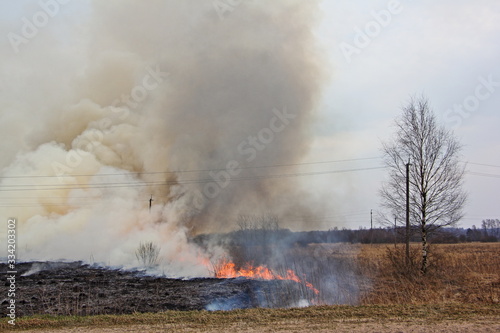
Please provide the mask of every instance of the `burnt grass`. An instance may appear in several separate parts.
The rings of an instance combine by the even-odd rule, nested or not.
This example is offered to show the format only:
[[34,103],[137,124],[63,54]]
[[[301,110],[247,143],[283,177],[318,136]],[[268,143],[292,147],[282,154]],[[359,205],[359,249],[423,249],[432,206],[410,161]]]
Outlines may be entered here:
[[[251,280],[242,278],[230,279],[205,278],[177,279],[147,275],[141,271],[114,269],[85,264],[81,262],[32,262],[16,264],[16,316],[27,316],[39,314],[62,315],[128,314],[132,313],[155,312],[170,310],[225,310],[261,307],[281,307],[296,306],[303,298],[301,285],[292,281],[274,281]],[[7,292],[2,292],[0,314],[3,318],[6,314],[8,303]],[[6,264],[0,264],[0,272],[8,272]],[[5,278],[3,279],[6,291],[10,285]]]

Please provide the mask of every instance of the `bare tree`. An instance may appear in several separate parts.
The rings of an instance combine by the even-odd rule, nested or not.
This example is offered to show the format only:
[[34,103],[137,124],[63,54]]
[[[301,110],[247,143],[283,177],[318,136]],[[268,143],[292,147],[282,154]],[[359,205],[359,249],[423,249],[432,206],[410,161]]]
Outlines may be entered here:
[[498,219],[486,219],[482,221],[482,228],[484,229],[485,235],[486,237],[491,236],[496,238],[500,237],[500,220]]
[[444,226],[453,226],[463,217],[463,209],[467,196],[463,188],[463,178],[465,170],[465,165],[460,164],[459,159],[462,146],[455,138],[453,134],[437,124],[435,116],[429,106],[428,100],[424,97],[412,98],[408,104],[402,108],[402,115],[396,122],[397,131],[393,140],[383,144],[384,161],[389,170],[389,179],[381,188],[382,206],[390,211],[391,216],[396,216],[398,221],[405,221],[406,183],[406,165],[410,159],[410,223],[420,231],[422,243],[422,255],[421,272],[425,275],[428,265],[428,246],[427,237],[429,233]]
[[135,253],[138,260],[143,266],[150,268],[156,266],[158,263],[158,259],[160,251],[160,248],[152,242],[143,243],[141,242]]

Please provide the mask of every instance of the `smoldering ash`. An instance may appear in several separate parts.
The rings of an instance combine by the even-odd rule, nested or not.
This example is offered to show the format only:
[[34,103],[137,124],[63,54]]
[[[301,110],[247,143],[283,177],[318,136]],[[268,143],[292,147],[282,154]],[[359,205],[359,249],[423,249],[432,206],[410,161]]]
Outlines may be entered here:
[[[239,214],[272,214],[280,217],[282,227],[301,229],[300,217],[314,215],[306,193],[293,178],[271,178],[283,171],[260,166],[299,164],[311,143],[310,129],[324,76],[312,32],[317,18],[317,1],[240,1],[236,7],[202,0],[131,1],[93,1],[88,5],[70,2],[60,7],[39,33],[18,46],[17,52],[2,52],[0,67],[3,79],[0,95],[1,117],[1,197],[4,216],[17,216],[20,254],[26,259],[61,259],[92,261],[113,265],[134,265],[138,245],[153,243],[159,251],[158,259],[165,273],[180,276],[207,275],[207,269],[200,258],[208,256],[188,242],[188,238],[203,232],[223,232],[233,229]],[[33,11],[1,28],[18,34],[30,17],[43,9],[31,7]]]

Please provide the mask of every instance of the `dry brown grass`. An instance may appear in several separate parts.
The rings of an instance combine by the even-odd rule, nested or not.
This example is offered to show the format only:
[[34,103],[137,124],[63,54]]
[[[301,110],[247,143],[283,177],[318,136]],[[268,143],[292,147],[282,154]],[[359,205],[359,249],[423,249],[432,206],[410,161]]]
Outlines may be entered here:
[[[327,255],[332,262],[339,261],[346,267],[363,277],[360,284],[360,306],[322,306],[299,309],[255,309],[220,312],[194,311],[169,311],[164,313],[111,316],[69,317],[55,317],[39,316],[19,318],[15,330],[73,332],[109,332],[140,331],[161,332],[165,331],[186,332],[219,332],[223,331],[244,332],[355,332],[374,331],[397,332],[405,331],[420,332],[434,331],[447,332],[495,332],[500,330],[500,243],[467,243],[447,245],[434,245],[432,249],[431,264],[428,275],[422,277],[418,271],[418,244],[414,244],[412,251],[415,257],[415,266],[409,275],[402,265],[395,265],[391,261],[402,248],[394,252],[394,245],[370,245],[320,244],[308,247],[307,251],[313,251],[318,256]],[[0,331],[12,328],[7,322],[7,317],[0,320]],[[351,276],[340,276],[339,289]]]
[[[349,332],[383,331],[388,332],[400,332],[404,331],[421,332],[435,331],[446,332],[459,332],[465,327],[466,331],[483,332],[493,332],[500,327],[500,307],[496,305],[472,305],[420,305],[406,306],[402,305],[388,306],[323,306],[295,309],[254,309],[212,312],[202,311],[168,311],[163,313],[122,315],[107,315],[80,317],[59,317],[39,316],[20,318],[13,331],[44,332],[192,332]],[[11,329],[5,320],[0,320],[0,331]]]
[[411,262],[407,266],[404,259],[404,249],[403,245],[383,244],[370,245],[334,243],[336,244],[312,244],[306,247],[295,248],[288,254],[289,262],[286,267],[292,267],[301,277],[307,275],[307,280],[321,291],[313,303],[318,305],[325,304],[371,305],[378,304],[431,304],[454,303],[495,304],[500,303],[500,243],[431,244],[430,248],[428,272],[424,277],[420,272],[420,243],[414,243],[411,247]]
[[454,244],[432,245],[431,262],[428,274],[423,276],[418,272],[419,260],[419,248],[417,243],[412,246],[412,254],[416,264],[409,268],[409,272],[404,265],[397,266],[390,259],[394,259],[399,254],[399,262],[401,262],[402,248],[395,250],[394,246],[382,245],[368,245],[362,246],[357,258],[361,274],[367,277],[372,281],[372,285],[362,292],[362,304],[418,304],[441,303],[469,303],[498,304],[500,300],[500,243],[465,243],[461,244]]

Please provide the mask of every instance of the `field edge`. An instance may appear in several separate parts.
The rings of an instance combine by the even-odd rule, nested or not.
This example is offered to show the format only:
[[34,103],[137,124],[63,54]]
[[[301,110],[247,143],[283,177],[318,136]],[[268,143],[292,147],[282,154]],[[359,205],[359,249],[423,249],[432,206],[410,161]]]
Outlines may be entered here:
[[464,322],[481,318],[500,322],[500,304],[433,304],[429,305],[373,305],[351,306],[342,305],[330,306],[314,306],[302,308],[278,309],[257,308],[252,309],[225,311],[170,311],[155,313],[139,313],[123,315],[69,316],[57,316],[39,315],[17,318],[15,327],[7,323],[10,318],[1,318],[0,323],[0,331],[9,330],[15,331],[55,329],[83,327],[92,328],[101,328],[128,325],[188,325],[192,327],[221,327],[238,323],[243,323],[256,327],[267,325],[271,323],[291,321],[298,321],[304,324],[327,325],[338,323],[346,323],[385,322],[393,320],[404,321],[415,323],[423,322],[427,324],[448,321]]

